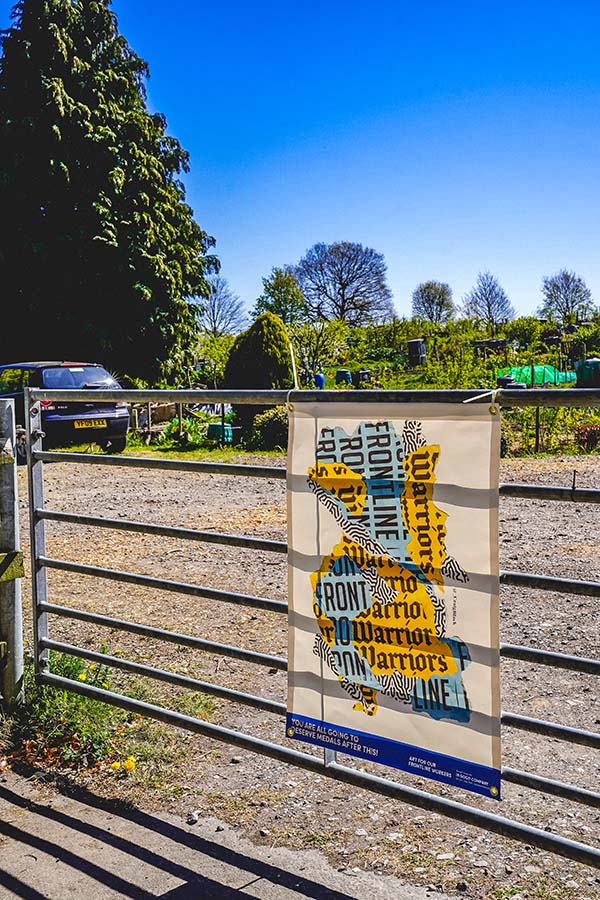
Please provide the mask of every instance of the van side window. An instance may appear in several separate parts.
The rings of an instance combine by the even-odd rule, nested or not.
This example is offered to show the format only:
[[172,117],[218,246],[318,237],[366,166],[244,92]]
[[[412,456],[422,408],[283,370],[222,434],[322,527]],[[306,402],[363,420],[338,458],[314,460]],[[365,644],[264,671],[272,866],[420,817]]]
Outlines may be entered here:
[[0,371],[0,394],[18,393],[21,389],[22,383],[23,370],[19,368],[10,368]]

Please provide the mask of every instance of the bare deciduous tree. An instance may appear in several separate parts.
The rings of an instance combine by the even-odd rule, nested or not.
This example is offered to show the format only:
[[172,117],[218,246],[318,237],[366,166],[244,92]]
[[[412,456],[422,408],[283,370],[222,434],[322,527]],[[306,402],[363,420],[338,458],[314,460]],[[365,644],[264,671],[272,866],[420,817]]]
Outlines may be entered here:
[[495,276],[487,271],[479,274],[475,285],[464,298],[463,311],[468,318],[476,318],[486,323],[492,335],[494,335],[498,324],[514,319],[515,313],[507,295]]
[[216,337],[226,334],[235,334],[242,330],[245,320],[244,306],[237,295],[232,291],[226,279],[220,275],[214,275],[209,278],[210,290],[208,297],[200,301],[199,321],[202,329],[205,333]]
[[544,277],[542,283],[542,293],[544,297],[544,301],[539,310],[540,314],[564,322],[573,318],[583,318],[591,314],[594,310],[591,292],[583,278],[572,271],[563,269],[553,275]]
[[383,321],[392,318],[394,314],[391,298],[391,293],[386,280],[386,265],[382,254],[356,243],[340,242],[331,244],[318,243],[308,250],[293,271],[307,306],[312,320],[342,320],[353,326],[375,321]]

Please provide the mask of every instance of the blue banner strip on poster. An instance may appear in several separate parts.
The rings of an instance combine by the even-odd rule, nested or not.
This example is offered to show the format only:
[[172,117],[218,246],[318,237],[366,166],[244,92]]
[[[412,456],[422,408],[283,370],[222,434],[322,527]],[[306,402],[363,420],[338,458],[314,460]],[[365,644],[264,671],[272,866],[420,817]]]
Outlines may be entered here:
[[299,740],[403,770],[411,774],[432,779],[499,800],[501,795],[501,774],[499,770],[378,736],[344,728],[325,722],[288,712],[286,720],[287,737]]

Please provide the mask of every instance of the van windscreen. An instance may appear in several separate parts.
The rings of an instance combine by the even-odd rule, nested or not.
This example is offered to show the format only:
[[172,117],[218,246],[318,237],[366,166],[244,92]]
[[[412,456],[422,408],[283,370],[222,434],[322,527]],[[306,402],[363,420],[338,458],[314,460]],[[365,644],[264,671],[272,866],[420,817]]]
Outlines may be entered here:
[[86,367],[82,366],[64,367],[47,368],[43,372],[43,386],[48,389],[84,389],[90,387],[112,389],[120,387],[113,377],[102,367],[92,366]]

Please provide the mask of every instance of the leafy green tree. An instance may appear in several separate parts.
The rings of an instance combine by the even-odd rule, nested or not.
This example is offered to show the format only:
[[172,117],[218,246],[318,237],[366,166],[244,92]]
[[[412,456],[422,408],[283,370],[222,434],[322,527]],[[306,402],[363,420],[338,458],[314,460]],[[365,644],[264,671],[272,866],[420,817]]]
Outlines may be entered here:
[[[243,332],[236,338],[225,367],[224,380],[224,388],[229,389],[290,389],[294,387],[293,367],[289,339],[282,319],[267,311],[258,317],[249,329]],[[235,419],[242,429],[242,438],[246,439],[251,436],[253,418],[265,410],[265,406],[247,405],[237,405],[235,409]]]
[[233,335],[227,333],[216,335],[205,333],[200,336],[198,347],[198,363],[200,371],[200,380],[205,381],[209,387],[216,389],[222,385],[226,365],[235,339]]
[[262,279],[263,285],[263,293],[257,300],[252,314],[254,318],[268,311],[278,316],[287,325],[294,323],[305,321],[307,317],[307,307],[291,267],[278,268],[274,266],[269,277]]
[[325,368],[335,364],[346,349],[347,341],[350,331],[346,323],[338,320],[328,321],[321,320],[313,323],[307,322],[297,323],[291,326],[289,330],[296,357],[299,363],[301,380],[305,386],[313,387],[312,376],[321,368]]
[[517,318],[503,326],[502,333],[507,339],[517,341],[521,344],[531,348],[539,344],[541,337],[541,323],[535,316],[524,316]]
[[418,285],[412,296],[412,312],[414,317],[423,319],[435,325],[439,325],[454,318],[455,310],[452,298],[452,292],[448,284],[435,281],[428,281]]
[[592,299],[592,295],[583,278],[572,271],[563,269],[553,275],[542,278],[542,292],[544,299],[539,311],[543,315],[562,323],[575,321],[581,318],[585,318],[593,313],[595,309]]
[[579,326],[574,336],[578,340],[585,344],[587,354],[591,354],[600,355],[600,313],[595,313],[591,318],[590,324]]
[[391,322],[379,324],[371,324],[353,329],[347,339],[348,355],[343,364],[350,368],[359,369],[371,365],[376,361],[382,364],[387,363],[397,370],[404,367],[408,360],[407,342],[416,337],[423,337],[423,324],[420,320],[401,318],[394,318]]
[[208,251],[214,242],[195,222],[179,175],[188,169],[188,156],[177,140],[167,134],[165,117],[147,111],[145,96],[146,63],[131,50],[118,28],[108,0],[20,0],[13,9],[13,24],[2,36],[0,71],[0,271],[5,307],[12,311],[14,327],[0,332],[0,359],[29,358],[84,358],[101,361],[114,370],[153,382],[178,383],[193,360],[198,332],[197,315],[191,297],[208,295],[207,273],[218,264]]
[[294,269],[295,276],[308,308],[311,320],[342,320],[353,326],[392,319],[394,315],[391,292],[387,284],[387,268],[383,255],[374,250],[357,243],[338,242],[329,245],[319,243],[310,248]]

